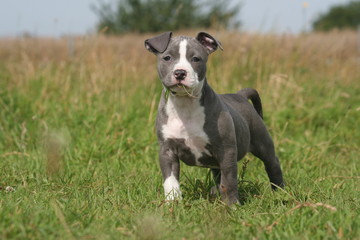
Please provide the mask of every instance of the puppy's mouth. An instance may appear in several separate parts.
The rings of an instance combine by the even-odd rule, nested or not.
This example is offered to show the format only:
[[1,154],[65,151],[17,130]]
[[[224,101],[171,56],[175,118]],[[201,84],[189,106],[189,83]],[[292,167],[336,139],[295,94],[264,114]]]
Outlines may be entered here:
[[198,97],[194,96],[193,89],[183,84],[179,83],[166,88],[173,96],[178,96],[189,97],[196,98]]
[[170,90],[173,94],[185,92],[188,91],[186,92],[191,92],[191,88],[181,83],[177,83],[179,84],[174,85],[169,88]]

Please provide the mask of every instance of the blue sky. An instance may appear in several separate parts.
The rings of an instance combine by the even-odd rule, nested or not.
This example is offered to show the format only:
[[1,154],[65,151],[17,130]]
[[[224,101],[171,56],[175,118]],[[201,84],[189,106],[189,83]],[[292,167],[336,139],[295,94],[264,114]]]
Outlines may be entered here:
[[[98,19],[95,13],[91,10],[90,5],[97,5],[98,0],[0,0],[0,37],[13,36],[19,36],[25,32],[40,36],[51,36],[56,37],[69,34],[84,34],[94,32],[94,28]],[[244,30],[252,32],[267,32],[271,31],[281,33],[285,32],[292,33],[299,33],[304,29],[309,30],[313,19],[317,17],[320,13],[327,11],[332,5],[350,2],[352,0],[310,0],[306,1],[300,0],[241,0],[242,6],[240,17]],[[111,2],[115,0],[101,0],[105,2]]]

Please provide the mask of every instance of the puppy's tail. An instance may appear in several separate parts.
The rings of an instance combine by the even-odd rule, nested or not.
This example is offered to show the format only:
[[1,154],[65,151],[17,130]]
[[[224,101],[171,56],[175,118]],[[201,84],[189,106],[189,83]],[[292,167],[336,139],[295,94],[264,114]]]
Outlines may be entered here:
[[250,99],[255,109],[261,118],[263,118],[262,106],[260,97],[258,93],[255,89],[251,88],[244,88],[237,92],[237,94],[238,94],[246,98],[246,99]]

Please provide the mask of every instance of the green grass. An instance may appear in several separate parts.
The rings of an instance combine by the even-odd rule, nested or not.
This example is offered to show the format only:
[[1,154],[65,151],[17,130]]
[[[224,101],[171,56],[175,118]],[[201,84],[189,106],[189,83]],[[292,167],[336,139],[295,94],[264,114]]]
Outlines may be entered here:
[[[249,155],[239,163],[239,189],[241,205],[229,208],[223,205],[219,198],[211,198],[208,191],[213,184],[208,170],[181,165],[181,185],[184,200],[164,204],[161,174],[157,158],[157,145],[154,124],[161,87],[156,75],[155,57],[143,50],[142,43],[148,36],[127,36],[120,38],[77,39],[75,56],[66,56],[66,40],[31,39],[3,41],[0,48],[0,57],[6,61],[0,62],[0,239],[258,239],[360,239],[360,168],[360,126],[360,75],[356,33],[335,33],[328,35],[311,35],[295,37],[251,35],[227,33],[214,33],[222,41],[225,51],[214,53],[208,65],[209,82],[217,92],[233,92],[243,87],[256,87],[262,96],[266,123],[274,139],[287,186],[282,190],[272,193],[261,161]],[[13,187],[14,191],[6,191],[7,186]]]

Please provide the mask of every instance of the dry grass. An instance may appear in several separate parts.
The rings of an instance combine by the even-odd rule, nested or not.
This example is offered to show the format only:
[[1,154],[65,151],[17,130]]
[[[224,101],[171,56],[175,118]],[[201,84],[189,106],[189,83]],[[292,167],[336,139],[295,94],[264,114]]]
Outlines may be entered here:
[[[109,79],[120,81],[130,78],[134,78],[138,80],[145,80],[154,76],[154,58],[143,50],[144,39],[153,35],[127,35],[119,37],[92,36],[72,38],[52,39],[25,38],[21,39],[0,39],[0,57],[13,76],[21,74],[35,74],[55,65],[60,68],[67,64],[75,64],[79,74],[84,77],[91,73],[90,78],[99,82]],[[218,53],[217,57],[224,61],[219,62],[220,66],[226,66],[224,70],[219,67],[221,75],[215,73],[216,77],[228,79],[233,78],[231,70],[238,67],[247,66],[253,69],[251,74],[257,74],[260,81],[265,80],[260,78],[265,69],[260,67],[266,65],[266,70],[273,74],[282,73],[286,70],[302,69],[306,68],[312,71],[321,73],[322,77],[331,78],[335,75],[340,77],[344,80],[350,79],[354,72],[358,74],[357,67],[359,63],[359,44],[356,32],[337,32],[325,34],[319,33],[299,36],[287,35],[259,35],[240,33],[217,32],[212,34],[220,39],[225,49],[223,53]],[[183,34],[195,36],[195,32],[184,32]],[[245,75],[240,77],[247,79],[253,76]],[[141,78],[148,75],[146,79]]]

